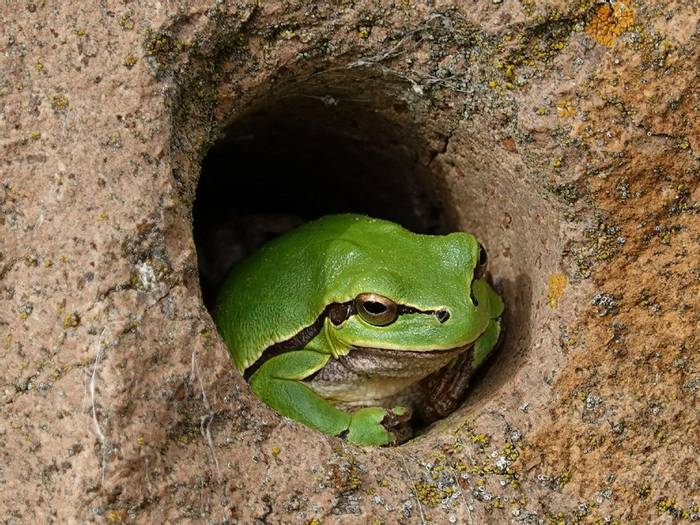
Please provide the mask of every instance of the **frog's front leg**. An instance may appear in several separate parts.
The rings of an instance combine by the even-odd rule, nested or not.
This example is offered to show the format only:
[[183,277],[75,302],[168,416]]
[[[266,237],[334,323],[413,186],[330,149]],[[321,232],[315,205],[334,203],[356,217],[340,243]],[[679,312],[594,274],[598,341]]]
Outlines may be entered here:
[[392,437],[381,423],[387,413],[383,408],[377,407],[364,408],[351,413],[339,409],[301,382],[326,365],[331,355],[309,350],[299,350],[282,354],[269,359],[250,377],[250,385],[254,393],[272,408],[281,414],[296,420],[325,434],[336,435],[346,432],[349,441],[363,445],[382,445],[388,443]]
[[501,319],[499,318],[490,321],[486,329],[474,344],[473,357],[471,365],[473,369],[478,368],[498,345],[499,345],[501,337]]

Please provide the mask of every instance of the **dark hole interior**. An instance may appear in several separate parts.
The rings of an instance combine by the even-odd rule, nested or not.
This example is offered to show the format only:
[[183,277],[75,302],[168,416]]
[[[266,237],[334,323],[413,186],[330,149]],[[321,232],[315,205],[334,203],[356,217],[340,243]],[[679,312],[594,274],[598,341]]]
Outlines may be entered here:
[[400,107],[380,108],[328,96],[298,95],[277,97],[273,103],[262,104],[230,125],[224,136],[208,153],[204,159],[194,207],[194,236],[199,258],[200,282],[205,305],[210,308],[223,279],[233,263],[255,250],[267,241],[301,223],[326,214],[349,212],[362,213],[395,221],[414,231],[425,233],[436,233],[452,228],[445,217],[449,214],[438,206],[438,197],[428,189],[440,185],[428,180],[433,176],[426,167],[430,152],[400,115]]

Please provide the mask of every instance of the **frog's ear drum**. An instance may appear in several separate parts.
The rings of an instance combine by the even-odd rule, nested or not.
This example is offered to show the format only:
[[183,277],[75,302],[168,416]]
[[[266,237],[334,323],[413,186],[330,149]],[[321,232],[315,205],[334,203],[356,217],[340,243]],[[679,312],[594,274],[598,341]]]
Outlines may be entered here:
[[355,299],[354,304],[355,310],[361,319],[374,326],[385,326],[394,322],[399,315],[398,305],[391,300],[381,295],[372,293],[361,293]]
[[475,270],[474,277],[476,279],[482,278],[485,274],[487,269],[488,257],[486,250],[479,242],[479,255]]

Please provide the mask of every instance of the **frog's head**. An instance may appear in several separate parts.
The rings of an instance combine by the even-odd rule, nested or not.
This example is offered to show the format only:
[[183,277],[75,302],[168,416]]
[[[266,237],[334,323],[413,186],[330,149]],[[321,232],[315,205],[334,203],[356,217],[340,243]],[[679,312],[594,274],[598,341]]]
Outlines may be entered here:
[[338,245],[328,250],[329,262],[323,266],[334,275],[327,275],[326,283],[335,283],[334,290],[327,293],[346,308],[335,312],[331,310],[328,318],[329,334],[342,347],[367,347],[411,351],[447,350],[463,346],[476,340],[485,330],[490,320],[502,315],[503,303],[484,277],[487,261],[486,251],[471,234],[460,232],[443,236],[417,235],[388,222],[386,229],[379,232],[375,225],[370,243],[359,227],[357,232],[347,231]]

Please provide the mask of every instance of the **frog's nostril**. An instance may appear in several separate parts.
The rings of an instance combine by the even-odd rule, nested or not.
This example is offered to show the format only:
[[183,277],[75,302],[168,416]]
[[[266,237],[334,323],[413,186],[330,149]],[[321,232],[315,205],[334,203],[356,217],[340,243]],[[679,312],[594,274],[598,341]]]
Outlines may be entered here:
[[435,312],[435,316],[436,316],[440,323],[445,323],[450,318],[450,314],[449,311],[445,310],[439,310]]
[[479,244],[480,250],[479,260],[478,264],[481,266],[485,266],[486,265],[488,261],[488,257],[487,252],[483,245]]
[[479,256],[477,264],[474,271],[474,278],[478,279],[483,277],[485,275],[488,261],[487,253],[484,247],[479,242]]

